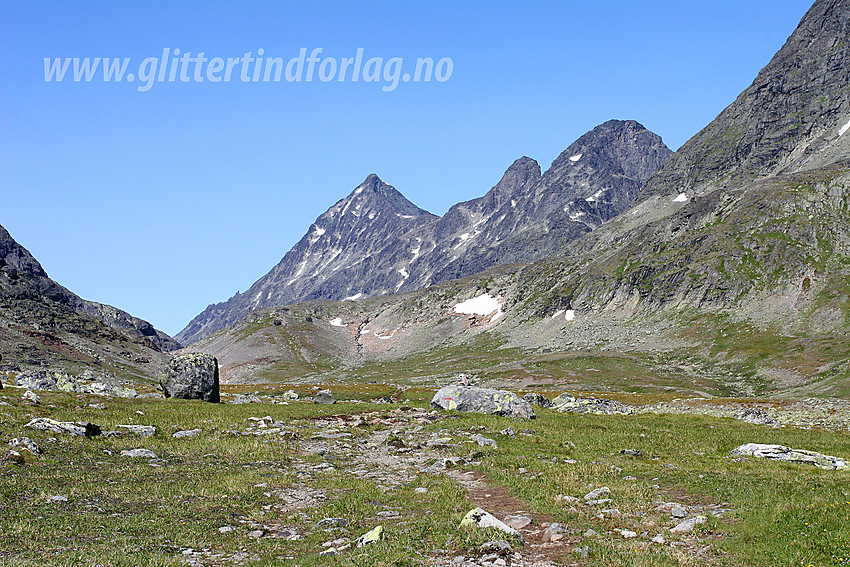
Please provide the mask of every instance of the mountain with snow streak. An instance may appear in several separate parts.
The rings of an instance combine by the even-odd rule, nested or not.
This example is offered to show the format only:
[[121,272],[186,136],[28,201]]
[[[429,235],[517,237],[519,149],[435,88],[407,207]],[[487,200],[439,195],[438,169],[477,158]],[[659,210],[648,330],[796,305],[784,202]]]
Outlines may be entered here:
[[243,293],[238,293],[225,302],[212,305],[193,319],[175,338],[188,345],[232,324],[255,309],[314,299],[354,300],[418,289],[437,283],[477,273],[497,265],[531,262],[558,254],[564,244],[592,230],[630,207],[642,185],[672,154],[659,137],[634,121],[611,120],[589,131],[566,149],[544,174],[536,161],[526,156],[515,161],[485,196],[453,205],[442,218],[411,204],[402,194],[373,174],[314,221],[304,236],[273,269]]

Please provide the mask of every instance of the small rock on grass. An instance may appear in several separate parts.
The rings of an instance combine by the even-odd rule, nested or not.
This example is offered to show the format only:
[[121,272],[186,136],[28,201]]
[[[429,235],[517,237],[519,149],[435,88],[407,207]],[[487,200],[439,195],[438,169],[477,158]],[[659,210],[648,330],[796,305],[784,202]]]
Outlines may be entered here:
[[9,442],[9,446],[13,448],[19,447],[27,450],[35,455],[42,454],[42,449],[34,442],[30,438],[26,437],[21,437],[19,438],[14,438]]
[[680,523],[676,526],[670,529],[670,532],[675,533],[688,533],[692,531],[697,525],[702,524],[706,522],[706,516],[696,516]]
[[142,458],[157,459],[158,457],[153,451],[143,448],[138,448],[130,450],[125,450],[121,451],[121,456],[133,458]]
[[587,494],[583,497],[585,501],[599,500],[601,496],[607,495],[611,492],[609,488],[605,486],[603,486],[592,491]]
[[367,532],[359,537],[358,537],[355,543],[358,548],[380,541],[383,535],[384,531],[384,527],[380,525]]
[[154,436],[156,432],[156,427],[152,426],[138,425],[133,424],[131,425],[116,425],[117,428],[125,430],[131,433],[140,437],[146,438]]
[[200,429],[194,429],[190,430],[184,430],[178,431],[172,434],[172,438],[184,438],[193,437],[198,435],[203,431]]

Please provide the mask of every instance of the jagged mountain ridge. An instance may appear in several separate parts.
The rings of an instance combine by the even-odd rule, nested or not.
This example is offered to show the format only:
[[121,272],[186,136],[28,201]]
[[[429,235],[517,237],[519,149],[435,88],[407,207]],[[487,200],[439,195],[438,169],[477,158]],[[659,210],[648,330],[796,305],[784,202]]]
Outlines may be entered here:
[[[223,366],[234,381],[274,377],[276,367],[260,361],[275,360],[286,369],[314,363],[313,372],[321,372],[314,351],[276,348],[268,339],[277,328],[320,345],[335,345],[331,354],[343,374],[364,361],[400,361],[400,370],[420,361],[409,377],[438,376],[505,347],[522,349],[553,364],[559,355],[621,353],[699,381],[710,380],[719,393],[753,395],[766,392],[850,396],[850,167],[850,110],[846,98],[829,94],[848,91],[841,67],[850,68],[849,1],[818,0],[772,62],[759,75],[755,91],[774,92],[758,105],[742,106],[752,92],[752,86],[650,178],[641,194],[646,198],[628,211],[565,245],[564,256],[517,268],[508,267],[399,296],[382,298],[358,304],[318,302],[256,312],[230,329],[197,345],[201,350],[223,354]],[[746,114],[745,124],[757,125],[730,145],[724,162],[714,162],[718,148],[709,134],[726,132]],[[499,312],[479,316],[456,313],[455,306],[484,292],[499,301]],[[815,76],[805,89],[806,96],[788,95],[783,89],[802,60],[808,69],[836,71]],[[777,108],[805,117],[805,124],[820,125],[797,129],[795,135],[774,136]],[[513,377],[521,363],[514,354],[506,366]],[[500,358],[494,353],[481,367],[494,369]],[[311,314],[314,324],[303,324],[305,314]],[[527,375],[533,377],[539,368],[533,364]],[[819,104],[820,114],[812,110],[812,100]],[[282,325],[270,326],[275,317]]]
[[486,196],[453,205],[442,218],[414,206],[397,191],[372,174],[347,197],[341,200],[315,221],[307,233],[272,270],[247,291],[208,308],[190,322],[176,338],[188,345],[239,320],[253,309],[313,299],[354,299],[407,291],[480,272],[493,266],[509,263],[531,262],[557,254],[564,243],[592,230],[629,207],[643,182],[672,154],[659,137],[634,121],[611,120],[586,133],[562,153],[544,175],[535,160],[525,157],[516,160]]
[[[114,307],[82,299],[50,278],[41,265],[30,252],[16,241],[4,227],[0,226],[0,334],[4,362],[32,365],[63,362],[73,364],[97,366],[102,362],[112,364],[115,369],[122,365],[136,368],[142,376],[146,364],[160,362],[166,352],[180,348],[179,343],[147,322]],[[105,359],[114,355],[112,362]]]

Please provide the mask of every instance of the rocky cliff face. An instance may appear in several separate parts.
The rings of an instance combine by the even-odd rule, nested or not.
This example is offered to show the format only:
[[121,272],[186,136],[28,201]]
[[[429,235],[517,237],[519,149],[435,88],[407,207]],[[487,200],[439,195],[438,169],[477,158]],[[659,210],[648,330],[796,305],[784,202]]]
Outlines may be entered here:
[[4,362],[40,365],[58,363],[113,366],[119,364],[134,367],[143,375],[146,364],[162,362],[164,352],[181,347],[176,341],[154,328],[151,324],[114,307],[84,300],[51,279],[39,263],[25,248],[15,241],[6,229],[0,226],[0,344]]
[[689,193],[701,194],[719,187],[734,187],[758,177],[820,168],[841,159],[850,151],[850,90],[850,2],[846,0],[819,0],[805,15],[792,35],[747,89],[713,121],[684,145],[651,179],[641,191],[641,198]]
[[315,221],[305,236],[289,251],[278,265],[246,291],[222,303],[212,305],[194,319],[176,338],[188,345],[235,322],[254,309],[319,298],[357,300],[367,297],[408,291],[479,272],[496,265],[531,262],[558,254],[566,243],[601,225],[630,206],[644,181],[672,154],[658,136],[633,121],[611,120],[586,133],[559,156],[544,175],[536,161],[526,157],[516,160],[492,189],[482,197],[454,205],[442,218],[418,208],[374,174]]

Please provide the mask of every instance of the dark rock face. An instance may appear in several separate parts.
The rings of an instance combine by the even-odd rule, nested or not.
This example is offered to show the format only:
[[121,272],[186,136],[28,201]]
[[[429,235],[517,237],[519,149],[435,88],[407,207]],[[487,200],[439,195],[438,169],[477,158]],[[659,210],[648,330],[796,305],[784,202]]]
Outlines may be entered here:
[[[91,346],[110,344],[119,352],[125,352],[124,358],[131,357],[130,364],[146,364],[145,359],[164,358],[160,353],[178,348],[179,344],[147,322],[137,318],[117,308],[85,300],[50,279],[38,261],[0,225],[0,321],[4,321],[4,328],[15,335],[5,336],[1,346],[10,360],[29,365],[49,364],[59,360],[86,361],[97,367],[103,361],[81,351],[92,352]],[[143,356],[135,354],[136,361],[124,345],[132,343],[148,350]],[[76,348],[82,342],[88,344],[82,349]]]
[[563,152],[544,175],[535,160],[525,157],[515,161],[496,185],[485,196],[455,205],[441,218],[415,206],[374,174],[317,219],[303,238],[284,257],[281,262],[245,292],[206,309],[175,337],[182,343],[191,344],[239,320],[253,309],[313,299],[356,299],[418,289],[509,263],[526,263],[559,254],[564,244],[594,229],[630,206],[644,181],[672,154],[659,137],[636,122],[611,120],[586,133]]
[[534,419],[536,416],[530,404],[513,393],[508,391],[482,388],[471,386],[450,385],[442,388],[437,392],[431,402],[431,407],[439,409],[490,414],[506,417],[515,417],[529,419]]
[[803,18],[795,31],[748,88],[712,122],[683,146],[670,161],[657,171],[641,192],[641,197],[693,191],[701,193],[712,187],[730,187],[752,178],[821,167],[836,161],[850,149],[850,139],[838,134],[850,118],[850,41],[850,0],[818,0]]
[[160,380],[160,385],[165,396],[183,399],[196,399],[216,403],[220,402],[218,362],[215,357],[207,354],[195,353],[177,355],[168,365]]

